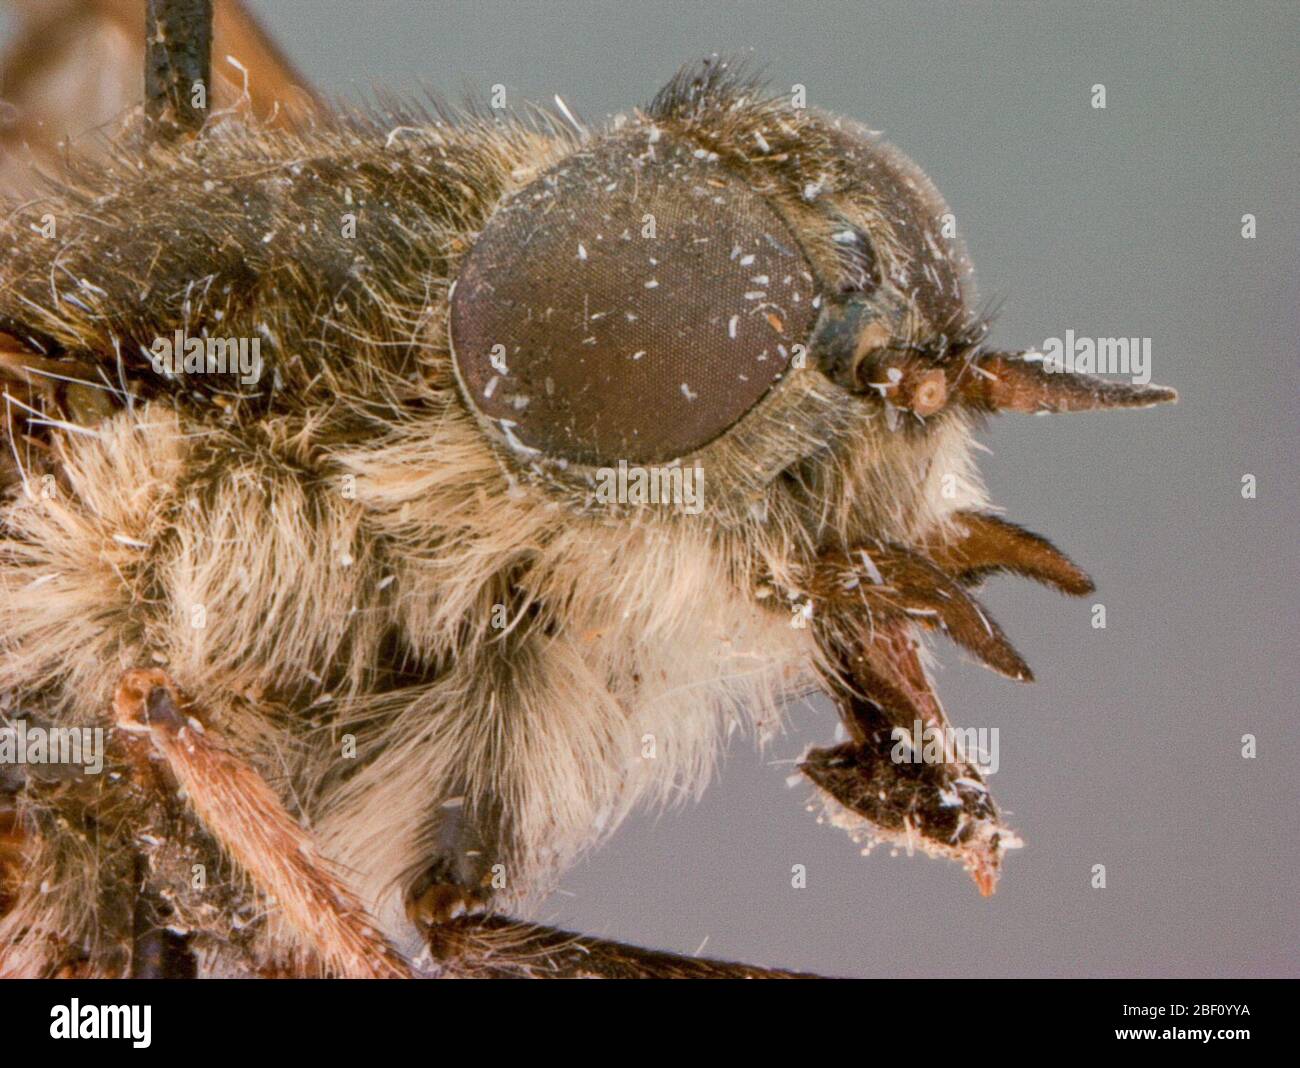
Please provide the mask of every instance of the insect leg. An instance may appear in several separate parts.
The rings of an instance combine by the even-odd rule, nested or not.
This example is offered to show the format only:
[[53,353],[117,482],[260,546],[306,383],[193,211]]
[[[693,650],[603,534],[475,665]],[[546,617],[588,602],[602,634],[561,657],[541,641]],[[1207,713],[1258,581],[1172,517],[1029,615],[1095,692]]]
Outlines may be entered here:
[[436,958],[453,962],[448,969],[449,974],[467,978],[816,978],[807,974],[663,952],[496,916],[484,917],[463,917],[429,930],[430,947]]
[[[185,937],[174,933],[166,927],[167,906],[150,892],[140,892],[135,899],[132,918],[133,926],[130,978],[188,979],[196,977],[196,961],[190,950]],[[141,863],[137,861],[138,883],[143,883],[146,876]]]
[[442,924],[458,916],[486,910],[491,893],[487,881],[495,858],[502,814],[499,805],[489,800],[476,802],[461,793],[441,805],[436,822],[434,848],[435,858],[408,886],[405,903],[408,918],[420,928]]
[[149,0],[146,11],[145,110],[151,120],[175,127],[177,132],[200,130],[206,116],[206,105],[197,108],[190,100],[194,85],[208,86],[211,81],[211,51],[213,24],[213,0]]
[[145,736],[164,759],[199,821],[267,896],[273,898],[288,923],[330,974],[353,978],[394,978],[410,976],[410,967],[383,939],[355,896],[336,877],[316,851],[311,837],[286,811],[272,790],[251,766],[199,720],[198,709],[181,695],[164,672],[139,669],[127,672],[118,683],[113,710],[119,727]]
[[[29,845],[27,832],[21,823],[16,808],[7,794],[0,792],[0,918],[4,917],[17,905],[22,883],[22,873],[25,866],[24,859]],[[0,964],[0,973],[4,965]]]

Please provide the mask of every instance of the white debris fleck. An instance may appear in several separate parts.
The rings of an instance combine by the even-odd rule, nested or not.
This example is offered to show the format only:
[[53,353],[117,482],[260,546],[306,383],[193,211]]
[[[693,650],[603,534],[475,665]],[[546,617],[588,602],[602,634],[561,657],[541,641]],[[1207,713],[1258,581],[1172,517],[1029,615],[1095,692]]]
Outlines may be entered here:
[[876,585],[882,585],[884,580],[882,575],[877,566],[865,549],[859,549],[858,555],[864,567],[871,582]]
[[[514,433],[514,429],[518,424],[510,420],[502,419],[498,421],[498,425],[508,445],[511,449],[524,455],[538,455],[541,450],[525,445]],[[519,495],[523,495],[523,490],[519,487]]]
[[650,289],[656,288],[660,285],[656,279],[650,279],[645,282],[644,285],[645,288]]
[[589,132],[585,126],[578,120],[570,110],[565,102],[558,94],[553,97],[555,103],[562,113],[564,117],[568,120],[583,141],[587,140],[589,136]]
[[584,262],[587,258],[587,251],[581,241],[578,245],[578,259]]
[[737,336],[737,329],[739,317],[737,314],[730,317],[728,325],[728,334],[730,339],[734,340]]
[[687,383],[682,383],[680,388],[685,398],[689,401],[693,401],[698,398],[698,394],[691,391]]

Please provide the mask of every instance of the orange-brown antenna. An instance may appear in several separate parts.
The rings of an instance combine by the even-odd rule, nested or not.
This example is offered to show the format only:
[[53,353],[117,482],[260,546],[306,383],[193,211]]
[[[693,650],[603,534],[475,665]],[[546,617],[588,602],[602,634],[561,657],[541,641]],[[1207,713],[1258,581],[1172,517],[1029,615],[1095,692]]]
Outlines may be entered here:
[[1142,408],[1178,400],[1176,390],[1161,386],[1128,384],[1054,367],[1037,353],[984,352],[963,368],[956,392],[964,405],[986,411],[1065,412],[1112,408]]

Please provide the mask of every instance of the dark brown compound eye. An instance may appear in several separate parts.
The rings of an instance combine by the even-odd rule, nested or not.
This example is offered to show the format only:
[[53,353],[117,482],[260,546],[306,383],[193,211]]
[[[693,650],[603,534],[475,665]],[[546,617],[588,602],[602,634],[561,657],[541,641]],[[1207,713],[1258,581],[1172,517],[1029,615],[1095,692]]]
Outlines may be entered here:
[[467,401],[515,447],[553,459],[595,466],[627,462],[661,462],[684,456],[714,441],[750,409],[788,372],[796,345],[806,344],[817,315],[813,274],[787,224],[763,199],[730,175],[710,152],[673,141],[654,127],[636,126],[588,145],[505,200],[483,229],[455,284],[451,305],[451,336],[457,373]]

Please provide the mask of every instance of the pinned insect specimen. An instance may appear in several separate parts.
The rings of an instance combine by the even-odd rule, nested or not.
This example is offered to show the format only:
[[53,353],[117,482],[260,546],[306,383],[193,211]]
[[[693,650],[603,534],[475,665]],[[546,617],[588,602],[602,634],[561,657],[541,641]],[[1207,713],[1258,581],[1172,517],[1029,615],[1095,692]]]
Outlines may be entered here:
[[[945,228],[946,206],[920,169],[854,122],[796,106],[716,59],[685,67],[645,108],[593,132],[561,116],[525,120],[388,106],[379,115],[323,115],[278,129],[240,112],[159,145],[124,138],[105,159],[71,161],[38,198],[10,206],[0,238],[0,310],[9,474],[0,521],[0,684],[8,720],[105,731],[108,762],[98,777],[33,765],[4,768],[2,967],[7,974],[394,975],[423,974],[762,974],[760,969],[673,957],[508,922],[636,807],[700,789],[734,720],[774,726],[787,699],[819,686],[837,703],[848,740],[807,754],[800,766],[833,820],[864,841],[899,843],[959,861],[987,894],[1015,843],[972,761],[897,761],[897,728],[948,726],[922,661],[919,632],[940,632],[999,673],[1026,681],[1030,671],[969,589],[999,571],[1081,595],[1092,585],[1051,543],[993,515],[971,463],[972,437],[986,414],[1145,406],[1173,399],[1171,390],[1095,380],[988,346],[963,247]],[[643,472],[670,488],[698,475],[699,509],[601,494],[611,470]]]

